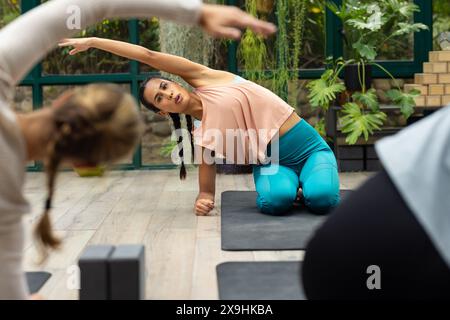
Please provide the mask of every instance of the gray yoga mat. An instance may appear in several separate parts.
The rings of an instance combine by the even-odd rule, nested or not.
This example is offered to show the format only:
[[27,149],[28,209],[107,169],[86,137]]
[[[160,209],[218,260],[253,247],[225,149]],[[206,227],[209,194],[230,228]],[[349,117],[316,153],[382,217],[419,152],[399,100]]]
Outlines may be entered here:
[[30,293],[32,294],[37,293],[51,276],[51,274],[47,272],[26,272],[26,279]]
[[[256,206],[256,192],[252,191],[224,191],[221,196],[221,232],[222,250],[234,251],[245,250],[301,250],[305,249],[308,241],[315,231],[325,220],[328,216],[313,214],[303,207],[294,209],[288,214],[277,216],[267,215],[260,212]],[[341,199],[352,191],[347,190],[341,190]]]
[[306,300],[301,283],[301,276],[300,271],[302,262],[296,261],[283,262],[277,261],[275,262],[228,262],[218,265],[216,269],[218,281],[219,295],[219,300]]

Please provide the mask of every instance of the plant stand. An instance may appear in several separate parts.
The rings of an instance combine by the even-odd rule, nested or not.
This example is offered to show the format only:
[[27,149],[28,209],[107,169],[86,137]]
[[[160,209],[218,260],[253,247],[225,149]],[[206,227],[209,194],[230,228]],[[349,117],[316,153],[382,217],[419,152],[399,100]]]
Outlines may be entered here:
[[339,162],[341,172],[366,171],[379,171],[381,167],[379,160],[376,154],[375,149],[373,144],[368,144],[364,145],[344,146],[338,146],[339,154],[340,155]]

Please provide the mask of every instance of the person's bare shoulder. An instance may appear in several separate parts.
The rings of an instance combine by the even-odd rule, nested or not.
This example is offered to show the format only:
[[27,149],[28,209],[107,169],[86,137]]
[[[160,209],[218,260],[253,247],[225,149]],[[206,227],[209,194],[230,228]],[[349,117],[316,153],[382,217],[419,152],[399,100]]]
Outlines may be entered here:
[[235,74],[225,71],[221,70],[209,69],[208,67],[208,69],[204,71],[204,73],[201,78],[196,80],[195,83],[195,87],[205,87],[214,85],[214,86],[218,85],[227,84],[233,81],[236,76]]

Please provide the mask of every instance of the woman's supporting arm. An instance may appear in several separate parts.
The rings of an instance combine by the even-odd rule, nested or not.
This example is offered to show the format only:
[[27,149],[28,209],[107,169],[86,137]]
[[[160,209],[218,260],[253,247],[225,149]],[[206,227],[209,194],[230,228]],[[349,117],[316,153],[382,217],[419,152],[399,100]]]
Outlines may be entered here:
[[[195,208],[195,213],[198,215],[207,215],[214,207],[215,191],[216,169],[216,165],[206,163],[203,156],[203,159],[199,166],[199,193],[196,199]],[[202,155],[205,155],[204,148],[202,148]]]

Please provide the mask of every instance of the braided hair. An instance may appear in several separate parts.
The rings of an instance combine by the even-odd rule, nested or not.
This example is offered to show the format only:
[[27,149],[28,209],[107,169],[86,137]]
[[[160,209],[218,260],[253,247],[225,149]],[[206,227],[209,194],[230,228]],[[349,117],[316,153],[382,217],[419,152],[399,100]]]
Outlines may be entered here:
[[38,247],[45,259],[48,248],[57,248],[62,242],[53,234],[49,215],[51,208],[57,171],[62,161],[66,159],[81,161],[91,164],[97,164],[114,162],[130,154],[136,146],[143,131],[143,122],[139,115],[137,106],[132,96],[122,90],[118,85],[110,84],[93,84],[73,90],[67,100],[53,110],[53,124],[55,128],[55,132],[47,146],[44,163],[47,174],[47,182],[48,194],[43,215],[37,225],[35,235],[38,242]]

